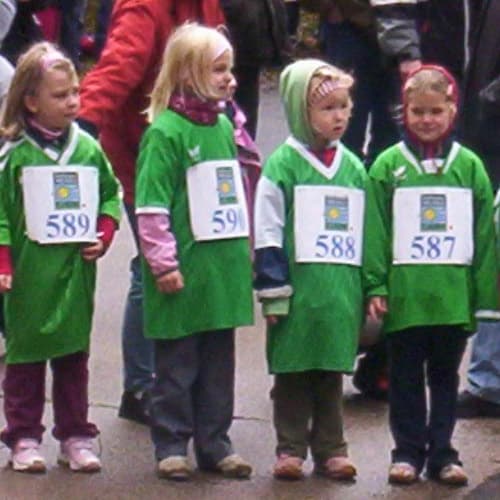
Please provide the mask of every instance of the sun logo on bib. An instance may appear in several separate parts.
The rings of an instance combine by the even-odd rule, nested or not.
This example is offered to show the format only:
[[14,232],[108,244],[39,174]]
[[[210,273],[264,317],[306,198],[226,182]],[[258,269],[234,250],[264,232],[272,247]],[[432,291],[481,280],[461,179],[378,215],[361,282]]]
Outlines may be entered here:
[[238,199],[236,193],[235,185],[234,172],[231,167],[218,167],[216,170],[217,184],[217,188],[219,204],[222,205],[234,204],[238,203]]
[[347,231],[349,222],[349,206],[347,197],[325,196],[324,201],[324,222],[326,230],[334,230]]
[[420,199],[420,227],[421,231],[446,231],[447,227],[447,209],[446,196],[443,194],[423,194]]
[[80,209],[80,191],[77,173],[73,172],[63,173],[59,172],[53,174],[53,185],[55,209],[57,210],[70,209]]

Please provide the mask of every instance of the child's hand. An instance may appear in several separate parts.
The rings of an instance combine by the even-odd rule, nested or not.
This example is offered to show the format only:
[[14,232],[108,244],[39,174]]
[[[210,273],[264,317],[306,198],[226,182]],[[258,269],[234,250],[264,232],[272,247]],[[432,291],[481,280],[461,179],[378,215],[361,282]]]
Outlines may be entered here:
[[277,324],[279,320],[279,316],[275,315],[269,315],[265,317],[267,325],[270,326]]
[[89,244],[82,247],[81,252],[83,259],[90,262],[96,260],[104,254],[104,243],[100,239],[95,243]]
[[388,310],[386,297],[382,296],[375,296],[370,299],[368,303],[367,309],[367,313],[370,319],[376,321],[381,319],[386,314]]
[[7,292],[11,290],[12,286],[12,275],[10,274],[0,274],[0,293]]
[[156,284],[159,291],[163,293],[175,293],[179,291],[184,288],[184,282],[182,273],[178,270],[176,270],[160,276],[156,280]]

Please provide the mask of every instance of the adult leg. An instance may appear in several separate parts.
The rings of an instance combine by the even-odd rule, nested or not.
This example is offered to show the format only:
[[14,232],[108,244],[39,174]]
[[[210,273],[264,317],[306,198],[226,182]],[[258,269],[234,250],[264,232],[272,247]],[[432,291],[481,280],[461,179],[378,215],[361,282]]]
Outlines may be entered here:
[[233,453],[231,441],[228,432],[232,422],[234,403],[234,383],[235,361],[234,330],[230,329],[217,331],[199,333],[199,371],[193,388],[194,424],[194,438],[195,450],[199,467],[207,469],[214,469],[221,460]]
[[368,42],[351,23],[347,22],[324,24],[324,48],[326,57],[329,62],[349,72],[353,73],[356,80],[353,90],[353,98],[354,104],[348,128],[342,140],[353,152],[361,158],[363,157],[363,147],[365,142],[368,118],[371,106],[369,71],[370,60]]
[[88,383],[89,379],[88,362],[88,352],[78,352],[65,356],[52,359],[50,363],[53,374],[52,396],[54,411],[54,423],[53,436],[60,441],[64,441],[72,437],[83,437],[92,438],[97,436],[99,432],[95,424],[88,421]]
[[479,322],[478,331],[473,340],[471,359],[468,372],[469,392],[478,397],[499,406],[499,412],[498,416],[500,416],[500,323],[495,323]]
[[411,464],[419,473],[424,466],[426,454],[427,434],[426,417],[427,419],[424,367],[427,354],[427,332],[420,328],[412,328],[391,333],[388,338],[389,360],[389,413],[390,427],[395,443],[395,447],[392,452],[392,463],[405,462]]
[[243,111],[247,119],[245,127],[250,136],[255,140],[257,129],[259,102],[260,67],[253,65],[240,65],[236,62],[234,73],[238,84],[234,98]]
[[60,44],[65,50],[73,62],[78,69],[80,65],[79,56],[80,58],[80,40],[83,30],[83,23],[87,4],[87,0],[59,0],[61,12],[61,23]]
[[454,463],[460,464],[457,451],[452,448],[451,439],[456,420],[456,407],[459,379],[458,371],[467,341],[467,334],[461,329],[457,327],[437,327],[433,329],[429,339],[430,343],[429,355],[427,363],[427,372],[430,395],[429,444],[427,469],[430,477],[437,477],[444,466]]
[[41,442],[43,433],[45,429],[42,422],[45,399],[45,362],[37,363],[13,364],[6,365],[5,377],[3,382],[4,398],[4,411],[7,427],[0,433],[0,438],[9,448],[13,448],[20,439],[27,438]]
[[159,461],[172,456],[186,456],[189,439],[193,436],[193,388],[199,372],[199,363],[200,335],[191,335],[185,338],[170,340],[155,340],[155,354],[156,376],[151,393],[150,418],[151,422],[151,434],[155,449],[155,457]]
[[[144,337],[142,303],[143,299],[142,278],[140,259],[137,254],[132,260],[130,265],[131,275],[131,281],[126,303],[122,331],[122,347],[124,378],[124,390],[118,416],[146,424],[148,420],[149,392],[153,384],[154,364],[154,346],[153,341]],[[126,204],[125,207],[136,245],[138,249],[137,223],[133,204]]]

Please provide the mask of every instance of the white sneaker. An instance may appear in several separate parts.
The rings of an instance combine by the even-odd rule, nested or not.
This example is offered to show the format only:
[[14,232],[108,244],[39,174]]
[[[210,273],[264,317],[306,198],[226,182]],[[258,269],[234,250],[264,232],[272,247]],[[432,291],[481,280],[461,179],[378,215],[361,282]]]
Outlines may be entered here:
[[85,437],[71,437],[61,443],[60,452],[58,459],[58,463],[69,466],[72,471],[85,472],[89,473],[101,471],[101,461],[92,450],[93,439]]
[[46,464],[45,459],[41,454],[39,450],[40,446],[39,442],[37,440],[30,438],[23,438],[18,440],[11,453],[10,463],[14,471],[37,473],[42,473],[46,471]]

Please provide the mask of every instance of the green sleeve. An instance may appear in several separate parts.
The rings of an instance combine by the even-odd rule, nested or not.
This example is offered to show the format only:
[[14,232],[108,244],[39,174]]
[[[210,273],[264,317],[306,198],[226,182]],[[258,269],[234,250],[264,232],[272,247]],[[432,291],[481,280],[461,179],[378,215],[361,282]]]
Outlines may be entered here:
[[391,261],[392,217],[392,187],[386,175],[387,168],[383,160],[377,160],[370,170],[366,191],[367,195],[365,219],[363,263],[363,279],[366,296],[388,296],[388,277]]
[[497,286],[496,288],[497,276],[496,242],[494,220],[494,203],[492,187],[484,167],[480,160],[476,160],[473,184],[474,204],[474,255],[472,267],[472,273],[474,292],[474,311],[492,311],[497,309],[498,305]]
[[11,234],[10,227],[6,205],[11,196],[11,189],[9,189],[9,174],[8,157],[0,157],[0,163],[1,167],[0,174],[0,245],[11,245]]
[[136,207],[154,207],[170,210],[173,199],[179,180],[179,156],[176,152],[176,144],[172,137],[166,135],[158,128],[150,127],[146,132],[141,142],[137,164],[136,197]]

